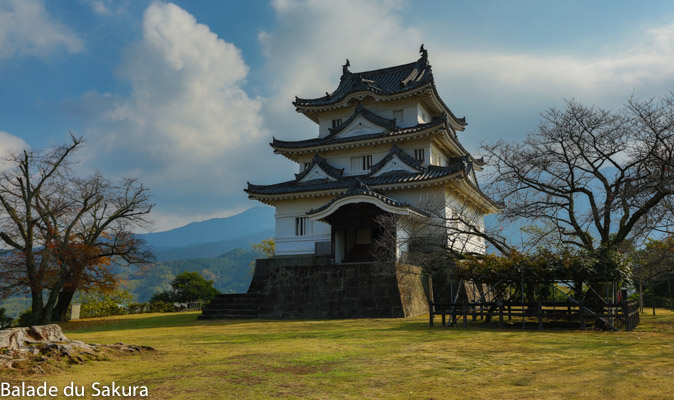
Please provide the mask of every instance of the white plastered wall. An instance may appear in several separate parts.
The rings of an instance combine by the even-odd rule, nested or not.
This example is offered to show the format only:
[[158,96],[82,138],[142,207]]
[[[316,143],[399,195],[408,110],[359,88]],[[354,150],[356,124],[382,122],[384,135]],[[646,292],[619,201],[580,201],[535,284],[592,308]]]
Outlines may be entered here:
[[[333,197],[323,196],[325,197],[302,199],[292,199],[280,201],[275,204],[276,208],[275,245],[275,255],[310,255],[315,253],[315,242],[330,242],[331,238],[331,229],[329,224],[317,221],[313,221],[306,214],[307,211],[317,208],[330,201]],[[295,236],[296,220],[298,217],[307,217],[307,233],[303,236]]]
[[[471,224],[477,226],[480,230],[484,231],[484,215],[476,210],[464,196],[457,192],[451,187],[447,187],[445,190],[447,223],[448,227],[453,224],[460,229],[465,229],[465,225],[461,222],[449,221],[452,216],[462,214],[464,219],[472,220]],[[484,254],[486,251],[486,245],[484,239],[474,235],[461,234],[459,237],[450,237],[449,242],[454,244],[454,249],[458,251]]]

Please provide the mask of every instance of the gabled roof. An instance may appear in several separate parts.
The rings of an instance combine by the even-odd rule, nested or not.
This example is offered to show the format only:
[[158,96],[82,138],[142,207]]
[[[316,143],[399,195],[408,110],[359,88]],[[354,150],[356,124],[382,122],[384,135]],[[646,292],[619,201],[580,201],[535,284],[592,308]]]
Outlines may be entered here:
[[465,169],[465,163],[457,163],[448,167],[428,166],[418,173],[389,174],[376,177],[372,177],[368,175],[346,176],[336,181],[326,181],[328,180],[301,182],[295,180],[269,185],[255,185],[248,183],[248,188],[244,190],[252,197],[256,195],[271,195],[321,191],[328,191],[338,189],[346,189],[351,187],[359,180],[365,185],[370,187],[381,186],[397,186],[424,182],[442,178],[446,178]]
[[426,129],[439,127],[444,124],[446,120],[445,116],[433,118],[432,122],[419,124],[411,127],[388,131],[383,131],[379,133],[359,135],[342,138],[331,135],[321,138],[316,138],[297,141],[285,141],[274,138],[270,146],[276,150],[282,151],[286,149],[300,149],[318,146],[329,145],[341,143],[355,142],[364,140],[398,136],[421,131]]
[[321,157],[317,154],[315,154],[310,165],[306,168],[300,173],[295,175],[297,182],[302,181],[312,169],[316,166],[328,175],[336,180],[342,176],[344,169],[338,169],[328,164],[326,160]]
[[420,51],[421,57],[415,62],[387,68],[361,72],[351,72],[349,60],[343,67],[340,82],[336,90],[322,97],[310,99],[296,97],[293,103],[297,110],[304,113],[309,118],[317,122],[319,112],[346,106],[352,95],[361,92],[366,92],[378,99],[384,98],[391,99],[400,98],[416,94],[424,94],[428,97],[428,101],[436,107],[437,112],[442,112],[448,114],[453,129],[462,131],[467,124],[465,118],[457,118],[438,95],[433,76],[431,66],[428,60],[428,53],[422,45]]
[[329,128],[330,134],[325,138],[333,138],[346,128],[356,119],[361,116],[374,124],[383,128],[387,131],[396,130],[401,129],[396,124],[396,120],[384,118],[368,110],[359,103],[356,107],[353,114],[345,121],[337,127],[333,128]]
[[407,203],[398,201],[370,189],[368,186],[357,180],[355,184],[344,193],[336,197],[327,203],[315,209],[310,210],[306,214],[312,216],[312,219],[322,220],[330,215],[344,204],[355,203],[364,201],[373,204],[386,211],[398,214],[406,215],[414,213],[428,216],[427,213],[414,207]]
[[[341,176],[342,170],[329,166],[325,160],[316,156],[312,165],[327,165],[326,169],[336,176],[340,174],[339,178],[334,180],[321,179],[302,181],[306,174],[296,174],[297,179],[272,185],[256,185],[249,183],[245,191],[251,198],[267,203],[284,198],[291,198],[308,196],[342,194],[352,188],[375,188],[379,190],[386,190],[419,186],[424,186],[441,184],[461,178],[459,183],[463,185],[477,196],[486,200],[492,209],[497,210],[503,206],[492,201],[487,195],[482,192],[475,182],[471,182],[467,177],[471,174],[474,166],[474,161],[470,155],[450,158],[447,166],[438,166],[432,165],[421,167],[419,172],[412,173],[404,172],[387,173],[375,176],[376,171],[362,175],[352,176]],[[401,162],[405,153],[392,149],[391,154],[400,156]],[[417,161],[410,157],[406,161],[412,163]]]
[[388,164],[392,160],[397,157],[399,160],[408,166],[413,170],[422,171],[423,169],[421,162],[412,157],[399,148],[394,144],[391,148],[388,154],[381,160],[377,163],[371,166],[370,171],[370,175],[375,175],[376,177],[378,171]]
[[360,91],[367,91],[382,95],[390,95],[408,91],[418,88],[432,81],[431,67],[428,60],[426,52],[416,62],[387,68],[355,73],[349,71],[348,66],[344,66],[339,85],[335,91],[319,98],[307,99],[297,97],[293,103],[297,107],[308,107],[332,105],[340,102],[350,94]]

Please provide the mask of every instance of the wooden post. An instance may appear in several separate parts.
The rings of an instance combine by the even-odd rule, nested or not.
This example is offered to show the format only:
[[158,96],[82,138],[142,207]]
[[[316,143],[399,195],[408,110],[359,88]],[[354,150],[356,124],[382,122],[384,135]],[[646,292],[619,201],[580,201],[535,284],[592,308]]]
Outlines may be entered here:
[[522,310],[522,328],[524,331],[525,327],[525,313],[524,294],[524,286],[523,271],[522,269],[521,284],[521,290]]
[[463,322],[464,328],[467,328],[468,324],[467,315],[467,309],[466,304],[464,301],[462,304],[463,318]]
[[442,326],[445,327],[446,325],[446,315],[444,311],[444,309],[441,315],[442,315]]
[[643,279],[641,276],[639,279],[639,312],[642,313],[644,312],[643,291]]
[[580,319],[581,329],[581,330],[585,331],[586,329],[585,317],[584,314],[585,314],[583,305],[581,302],[579,305],[579,309],[578,314]]
[[543,329],[543,317],[542,302],[540,298],[540,296],[537,302],[538,324],[538,328],[539,330]]
[[623,313],[624,315],[625,331],[631,331],[632,329],[631,324],[630,313],[627,300],[626,299],[622,299],[622,305],[621,303]]
[[508,312],[508,320],[511,321],[512,319],[512,306],[510,302],[510,300],[507,306]]
[[[429,310],[430,326],[433,327],[434,325],[434,314],[435,310],[433,290],[432,281],[432,277],[429,273],[428,277],[429,295],[429,299],[428,304]],[[442,315],[443,318],[442,325],[445,326],[445,318],[444,311]]]
[[670,282],[669,284],[669,278],[667,278],[667,290],[669,293],[669,309],[672,311],[674,311],[674,303],[672,303],[672,286]]
[[503,328],[504,326],[504,318],[503,301],[501,300],[499,300],[497,304],[498,304],[499,312],[499,328]]

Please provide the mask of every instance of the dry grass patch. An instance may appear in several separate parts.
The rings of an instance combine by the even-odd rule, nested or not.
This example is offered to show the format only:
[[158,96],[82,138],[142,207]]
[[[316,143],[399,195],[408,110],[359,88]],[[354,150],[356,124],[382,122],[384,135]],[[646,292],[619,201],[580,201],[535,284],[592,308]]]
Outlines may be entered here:
[[487,398],[511,399],[532,398],[557,399],[590,399],[619,397],[638,398],[669,398],[674,380],[674,313],[660,309],[657,317],[645,315],[640,326],[633,332],[528,331],[469,328],[429,328],[426,318],[311,321],[196,321],[197,313],[139,315],[87,320],[65,324],[64,329],[69,337],[87,342],[106,343],[122,342],[151,346],[157,349],[155,353],[139,356],[134,355],[73,366],[39,379],[61,387],[72,381],[88,387],[93,382],[148,386],[152,399],[295,398],[337,399],[356,398],[480,399]]

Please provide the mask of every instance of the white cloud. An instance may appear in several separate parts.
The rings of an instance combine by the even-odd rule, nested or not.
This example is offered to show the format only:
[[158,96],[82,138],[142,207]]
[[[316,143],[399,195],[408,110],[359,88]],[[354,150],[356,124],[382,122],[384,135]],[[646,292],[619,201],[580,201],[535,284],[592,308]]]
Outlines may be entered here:
[[20,138],[3,131],[0,131],[0,172],[8,167],[7,158],[13,153],[15,153],[25,149],[29,149],[28,145],[25,141]]
[[92,1],[91,0],[90,5],[95,13],[101,15],[107,15],[111,14],[111,10],[107,7],[104,1],[97,1]]
[[295,113],[291,104],[294,94],[303,97],[317,97],[336,88],[344,59],[350,58],[352,71],[361,71],[415,61],[419,44],[425,43],[440,94],[451,109],[460,116],[466,116],[469,124],[465,133],[459,135],[470,150],[477,150],[479,142],[500,138],[519,138],[536,127],[540,118],[539,114],[552,106],[562,106],[565,98],[609,108],[621,106],[633,91],[640,98],[667,94],[674,86],[674,24],[645,31],[640,39],[632,37],[632,43],[611,43],[612,52],[600,47],[594,57],[567,52],[548,53],[537,51],[504,52],[463,45],[460,39],[448,36],[446,27],[438,24],[438,18],[423,19],[429,23],[417,26],[409,24],[402,16],[412,11],[413,4],[377,0],[368,2],[348,1],[333,2],[290,0],[272,1],[278,20],[276,31],[260,33],[259,38],[267,58],[266,72],[274,92],[262,108],[267,125],[274,135],[286,139],[302,139],[316,135],[315,124]]
[[263,110],[268,126],[276,128],[275,134],[287,139],[306,138],[307,132],[316,135],[315,125],[296,113],[291,103],[295,95],[306,98],[319,97],[336,88],[341,74],[341,65],[349,58],[352,71],[360,71],[394,65],[413,61],[417,55],[416,51],[423,42],[419,29],[404,25],[398,13],[401,9],[401,2],[381,0],[364,2],[359,0],[331,1],[306,1],[280,0],[272,2],[278,21],[278,28],[273,32],[263,32],[258,36],[267,60],[265,73],[274,92]]
[[348,0],[336,2],[280,0],[272,2],[277,19],[274,31],[260,32],[259,39],[267,62],[255,73],[269,90],[267,99],[251,98],[242,88],[249,70],[238,48],[218,37],[184,10],[172,4],[154,3],[144,13],[142,38],[127,48],[116,74],[131,85],[131,95],[90,91],[69,108],[93,117],[88,133],[91,164],[121,175],[136,175],[154,191],[159,206],[157,230],[255,205],[242,192],[246,180],[256,183],[272,183],[292,178],[293,163],[273,153],[266,144],[272,135],[287,140],[307,139],[318,134],[316,125],[295,111],[291,103],[294,96],[317,97],[336,88],[345,58],[349,58],[354,72],[415,61],[420,43],[426,44],[440,94],[455,114],[468,117],[469,127],[459,137],[473,151],[479,141],[520,136],[536,127],[540,112],[569,98],[608,107],[621,104],[634,89],[639,97],[665,94],[674,80],[674,24],[646,32],[630,46],[612,46],[622,52],[601,53],[591,58],[570,53],[549,55],[524,51],[514,53],[461,47],[461,40],[447,40],[437,25],[411,26],[401,16],[410,11],[404,3],[382,0],[367,2]]
[[37,0],[0,0],[0,59],[7,58],[17,55],[21,56],[28,55],[44,57],[64,50],[69,53],[77,53],[82,51],[84,47],[83,41],[64,24],[53,19],[45,8],[43,3]]
[[[267,142],[259,114],[262,100],[249,97],[241,86],[249,71],[238,48],[221,39],[187,12],[174,4],[154,3],[144,12],[142,38],[126,48],[117,71],[118,77],[131,85],[130,96],[90,91],[76,102],[70,102],[65,108],[93,116],[86,133],[89,143],[86,163],[114,175],[136,176],[152,190],[165,215],[213,215],[216,211],[230,209],[234,201],[245,202],[243,190],[247,176],[246,170],[257,157],[251,155],[266,147]],[[158,228],[176,225],[165,218],[159,222]]]

